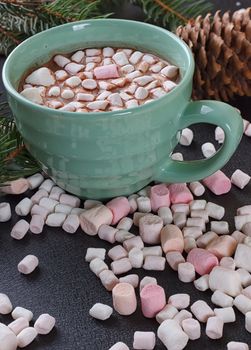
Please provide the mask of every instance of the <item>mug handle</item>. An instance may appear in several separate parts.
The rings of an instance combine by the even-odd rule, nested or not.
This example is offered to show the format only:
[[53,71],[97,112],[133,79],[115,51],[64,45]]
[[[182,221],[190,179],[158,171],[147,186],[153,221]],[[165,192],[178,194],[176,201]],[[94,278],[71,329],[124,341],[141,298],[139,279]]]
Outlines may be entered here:
[[182,129],[196,123],[209,123],[219,126],[224,130],[225,138],[223,145],[213,156],[207,159],[188,161],[176,161],[169,158],[159,166],[153,179],[159,182],[190,182],[199,180],[205,178],[224,166],[233,154],[235,151],[241,139],[243,132],[243,125],[242,118],[237,110],[233,107],[225,103],[217,101],[201,100],[202,101],[189,102],[187,106],[181,115],[179,128]]

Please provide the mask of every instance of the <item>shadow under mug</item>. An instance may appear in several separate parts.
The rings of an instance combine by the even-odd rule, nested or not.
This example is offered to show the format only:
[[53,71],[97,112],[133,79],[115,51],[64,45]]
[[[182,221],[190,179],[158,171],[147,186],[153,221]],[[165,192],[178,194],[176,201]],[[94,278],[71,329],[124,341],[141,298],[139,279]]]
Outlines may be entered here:
[[[189,182],[201,179],[213,173],[226,163],[236,149],[241,138],[243,126],[241,117],[236,109],[222,102],[210,101],[190,102],[194,69],[193,55],[187,45],[175,35],[159,27],[134,21],[111,19],[99,19],[70,23],[50,29],[33,36],[25,41],[12,52],[6,61],[3,70],[3,81],[6,88],[10,105],[18,128],[30,153],[37,159],[46,173],[60,186],[68,191],[81,197],[97,198],[101,199],[130,194],[138,190],[152,181],[171,182]],[[181,75],[181,81],[176,88],[164,96],[150,103],[134,108],[111,112],[76,113],[50,109],[33,103],[22,97],[16,90],[24,73],[32,67],[39,67],[57,53],[68,53],[82,48],[106,46],[132,48],[155,54],[179,66]],[[203,160],[182,162],[171,160],[170,155],[178,142],[177,137],[178,131],[194,123],[211,123],[219,126],[225,131],[225,140],[223,146],[213,157]]]

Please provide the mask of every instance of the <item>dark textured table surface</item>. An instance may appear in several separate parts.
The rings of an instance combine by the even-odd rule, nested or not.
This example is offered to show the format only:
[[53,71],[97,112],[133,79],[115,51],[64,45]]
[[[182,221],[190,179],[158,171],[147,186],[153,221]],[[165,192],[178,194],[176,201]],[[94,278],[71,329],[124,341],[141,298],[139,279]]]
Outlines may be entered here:
[[[156,331],[158,326],[157,321],[146,319],[142,316],[139,305],[135,314],[129,317],[122,317],[115,313],[108,321],[103,322],[92,319],[88,314],[90,307],[97,302],[102,302],[111,305],[111,296],[101,285],[95,275],[91,273],[84,259],[87,247],[101,247],[110,248],[109,244],[101,241],[97,238],[88,236],[79,230],[75,235],[66,234],[62,230],[46,227],[41,235],[28,234],[22,241],[16,241],[10,238],[10,229],[18,219],[14,211],[15,206],[23,196],[6,196],[0,198],[0,202],[7,201],[11,203],[13,216],[10,221],[0,225],[0,292],[7,293],[15,306],[22,306],[34,311],[34,320],[42,313],[47,312],[53,315],[57,321],[57,327],[48,336],[39,336],[26,350],[96,350],[107,349],[118,341],[124,341],[132,349],[133,332],[137,330],[145,331],[150,330]],[[206,337],[202,325],[202,337],[198,340],[189,343],[186,349],[226,349],[226,343],[232,340],[248,342],[251,346],[251,335],[244,330],[244,316],[236,311],[237,317],[237,322],[224,325],[224,336],[221,340],[213,341]],[[140,276],[149,275],[156,277],[160,285],[164,287],[168,296],[174,293],[185,292],[190,293],[192,302],[202,298],[210,303],[210,292],[202,293],[195,289],[192,284],[185,284],[179,281],[175,272],[168,268],[163,272],[132,271]],[[234,187],[229,194],[219,197],[214,196],[207,191],[204,198],[225,206],[226,210],[225,220],[229,221],[231,230],[234,230],[233,219],[236,209],[240,206],[251,203],[251,183],[242,191]],[[237,167],[251,175],[250,153],[251,149],[251,139],[244,136],[238,149],[224,170],[229,177]],[[194,126],[195,138],[191,147],[187,148],[183,147],[182,152],[188,160],[201,157],[200,146],[203,142],[209,141],[214,142],[214,127],[208,125],[207,127]],[[40,264],[38,269],[30,275],[26,276],[20,275],[17,270],[17,264],[26,254],[34,254],[39,257]],[[227,0],[214,0],[215,8],[234,9],[247,6],[251,4],[250,0],[244,0],[239,2]],[[243,97],[230,102],[241,110],[243,117],[251,121],[250,108],[250,99]],[[121,17],[134,18],[142,18],[142,13],[131,8],[125,8],[125,12],[121,13]],[[9,316],[0,316],[0,321],[7,324],[10,320]],[[165,348],[158,340],[156,347],[159,350]],[[4,58],[0,58],[0,63],[3,64]]]

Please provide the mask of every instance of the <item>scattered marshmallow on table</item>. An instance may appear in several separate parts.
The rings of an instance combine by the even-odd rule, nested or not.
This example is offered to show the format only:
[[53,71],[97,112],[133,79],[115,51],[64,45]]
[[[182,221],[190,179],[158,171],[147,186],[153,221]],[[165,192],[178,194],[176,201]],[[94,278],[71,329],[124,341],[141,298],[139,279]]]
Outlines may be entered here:
[[140,292],[141,308],[143,315],[148,318],[154,318],[158,312],[159,312],[163,309],[166,304],[166,297],[164,289],[161,286],[153,284],[146,284]]
[[2,323],[0,323],[0,350],[16,350],[17,348],[17,338],[15,334],[12,330]]
[[22,307],[16,307],[12,312],[12,318],[16,320],[17,319],[21,317],[25,318],[29,322],[31,321],[33,317],[33,313],[29,310]]
[[41,184],[44,180],[44,178],[42,174],[38,173],[34,174],[34,175],[27,177],[26,181],[27,180],[29,184],[29,189],[34,189],[40,186]]
[[0,293],[0,315],[5,315],[11,313],[12,309],[13,309],[12,304],[9,298],[6,294]]
[[55,184],[54,181],[50,179],[46,179],[46,181],[45,179],[39,187],[39,190],[43,189],[44,190],[48,192],[49,194]]
[[225,208],[221,206],[211,202],[208,202],[206,205],[205,209],[210,217],[214,219],[221,220],[225,214]]
[[63,224],[66,218],[66,214],[62,213],[52,213],[48,215],[45,222],[47,226],[54,227],[61,227]]
[[89,311],[90,316],[92,316],[92,317],[103,321],[109,319],[113,312],[113,309],[109,306],[101,303],[97,303],[92,306],[92,307]]
[[238,294],[240,295],[237,295],[233,302],[233,304],[239,311],[245,315],[246,313],[251,311],[251,299],[250,299],[246,296],[242,294]]
[[[170,199],[172,204],[186,204],[192,201],[193,200],[193,196],[189,189],[185,183],[179,183],[175,184],[171,184],[168,188],[170,193]],[[189,211],[189,206],[188,209]]]
[[110,350],[130,350],[129,348],[125,343],[121,342],[117,342],[117,343],[113,345],[113,346],[108,349]]
[[224,323],[221,317],[213,316],[208,318],[206,326],[206,334],[209,338],[214,339],[220,339],[223,335],[223,329]]
[[159,208],[164,207],[169,207],[170,205],[170,196],[169,191],[166,185],[164,184],[157,184],[159,185],[152,186],[150,190],[150,195],[151,207],[153,212],[157,212]]
[[229,192],[231,188],[231,181],[220,169],[213,174],[203,179],[202,182],[208,189],[216,195],[221,195]]
[[32,208],[31,209],[31,213],[32,217],[34,215],[40,215],[45,220],[47,217],[50,211],[47,209],[37,204],[34,204]]
[[159,256],[155,256],[147,255],[144,260],[143,269],[147,270],[164,271],[165,267],[166,259],[163,257]]
[[23,348],[27,346],[32,343],[35,339],[37,335],[37,331],[32,327],[28,327],[24,329],[17,335],[17,337],[18,347]]
[[211,297],[212,304],[213,302],[214,304],[222,307],[223,308],[229,307],[233,306],[233,301],[234,299],[230,296],[223,292],[219,290],[215,290]]
[[139,276],[136,274],[129,274],[131,275],[127,275],[123,277],[120,277],[119,279],[119,283],[127,283],[131,284],[134,288],[137,288],[139,283]]
[[[33,204],[39,204],[40,200],[45,197],[48,197],[49,195],[47,191],[43,189],[40,189],[30,198]],[[52,197],[51,199],[53,199]]]
[[163,225],[171,224],[173,220],[173,215],[171,209],[168,207],[162,207],[158,209],[157,214],[163,221]]
[[245,328],[250,334],[251,332],[251,311],[248,311],[245,315]]
[[62,227],[65,232],[71,233],[75,233],[80,225],[79,216],[75,214],[72,214],[68,215],[63,223]]
[[195,239],[192,237],[188,237],[190,236],[184,238],[184,250],[187,254],[188,253],[193,249],[197,247]]
[[241,244],[238,244],[235,252],[234,258],[236,265],[236,267],[245,269],[246,270],[251,273],[251,261],[250,257],[251,251],[251,247],[250,247],[245,244]]
[[237,241],[234,238],[229,235],[224,235],[220,236],[211,241],[206,247],[207,250],[215,255],[216,255],[216,257],[220,259],[225,256],[232,256],[235,251],[237,245]]
[[125,197],[117,197],[106,203],[106,207],[112,212],[112,216],[113,215],[111,224],[114,225],[118,223],[122,218],[127,216],[129,214],[130,210],[130,205],[128,199]]
[[128,253],[125,248],[121,245],[117,245],[113,247],[108,251],[108,256],[114,261],[119,260],[128,256]]
[[219,266],[215,266],[210,273],[209,278],[209,286],[212,291],[214,291],[218,290],[223,292],[231,296],[235,297],[239,294],[240,294],[242,289],[240,276],[239,276],[238,272],[234,271],[230,269]]
[[227,268],[229,268],[233,270],[235,270],[236,265],[234,259],[231,257],[223,257],[220,261],[220,266]]
[[9,194],[21,194],[27,191],[29,187],[29,184],[27,180],[23,178],[18,178],[20,179],[14,180],[12,181],[5,186],[2,186],[1,188],[1,192]]
[[28,327],[29,327],[29,322],[26,318],[22,317],[19,317],[9,324],[8,325],[9,329],[10,329],[17,335],[24,329]]
[[211,308],[205,301],[202,300],[198,300],[192,304],[190,308],[191,310],[191,311],[197,319],[199,321],[203,323],[207,322],[208,318],[215,315],[213,310]]
[[177,321],[170,319],[168,319],[161,323],[161,324],[158,329],[157,333],[158,337],[162,342],[168,350],[183,350],[186,346],[188,342],[189,338],[187,334],[183,331],[181,327],[177,322]]
[[177,226],[181,229],[186,225],[187,219],[186,214],[181,212],[177,212],[173,214],[173,224]]
[[[98,277],[99,277],[102,284],[105,288],[106,290],[111,291],[115,286],[117,284],[122,281],[119,280],[111,270],[106,269],[101,272],[100,272]],[[125,280],[124,282],[126,282]]]
[[66,192],[61,188],[57,186],[53,186],[55,187],[52,187],[51,192],[50,190],[49,198],[59,201],[59,199],[61,195],[62,194]]
[[118,229],[108,225],[104,224],[103,224],[99,227],[98,231],[98,235],[100,239],[107,241],[111,243],[115,243],[115,236],[118,231]]
[[177,251],[170,251],[166,254],[166,258],[167,262],[172,269],[176,271],[178,271],[178,265],[185,262],[185,260],[181,252]]
[[105,259],[106,250],[103,248],[93,248],[89,247],[86,252],[85,259],[86,262],[90,262],[92,260],[96,258],[103,260]]
[[236,321],[236,318],[234,310],[232,307],[227,307],[225,308],[215,308],[214,311],[215,315],[221,318],[222,318],[223,322],[226,323],[231,323]]
[[186,128],[182,130],[181,133],[179,141],[180,144],[184,146],[188,146],[192,143],[193,139],[193,131],[191,129],[187,128]]
[[78,197],[64,193],[63,193],[60,195],[59,202],[62,204],[68,205],[72,207],[79,207],[80,205],[80,199]]
[[123,243],[125,241],[135,237],[135,235],[130,232],[123,230],[117,230],[116,234],[115,235],[115,240],[120,243]]
[[188,307],[190,303],[190,295],[185,293],[180,293],[178,294],[174,294],[170,296],[168,300],[168,304],[170,304],[177,308],[178,309],[184,309]]
[[30,227],[30,225],[26,220],[22,219],[21,219],[13,226],[10,234],[12,238],[19,240],[21,240],[27,233]]
[[128,231],[130,230],[133,224],[133,220],[131,218],[127,217],[123,217],[118,223],[116,227],[118,229],[122,229]]
[[56,206],[59,202],[50,198],[44,197],[39,201],[39,206],[46,208],[49,212],[49,213],[53,213],[55,209]]
[[183,161],[184,160],[183,157],[182,153],[178,152],[174,153],[172,153],[171,158],[172,160],[179,161]]
[[241,189],[243,189],[250,181],[250,176],[239,169],[238,169],[232,174],[231,179],[232,184],[233,184]]
[[43,217],[40,215],[33,215],[30,222],[30,231],[35,234],[39,234],[42,233],[44,225],[45,222]]
[[89,266],[90,270],[97,276],[99,277],[100,273],[105,270],[108,270],[108,266],[107,265],[102,259],[99,258],[95,258],[91,260]]
[[162,250],[161,246],[152,246],[148,247],[144,247],[142,250],[144,257],[146,257],[148,255],[158,256],[162,256]]
[[188,262],[184,262],[186,263],[180,263],[178,266],[178,276],[181,281],[185,283],[188,283],[194,281],[195,277],[195,270],[194,265]]
[[142,238],[143,242],[150,244],[158,244],[160,241],[160,234],[161,230],[163,227],[163,221],[159,216],[151,214],[147,214],[139,219],[139,233]]
[[229,226],[228,222],[224,221],[212,221],[210,222],[211,226],[211,231],[215,232],[217,234],[228,234],[229,232]]
[[150,213],[151,211],[151,203],[150,198],[149,198],[145,196],[141,196],[137,198],[136,198],[138,209],[139,212],[144,213]]
[[2,202],[1,204],[0,202],[0,222],[5,222],[9,220],[10,220],[11,216],[11,209],[10,204],[6,202]]
[[[144,258],[143,251],[140,249],[136,247],[134,247],[129,251],[128,256],[130,262],[132,266],[132,268],[141,268],[143,264]],[[144,266],[143,267],[144,269]]]
[[120,274],[126,273],[132,269],[132,265],[129,259],[127,258],[121,258],[123,259],[116,260],[111,263],[111,269],[115,275]]
[[134,237],[127,239],[123,241],[123,247],[129,252],[131,249],[136,248],[140,249],[141,251],[144,247],[144,242],[143,242],[141,237],[139,236],[134,236]]
[[199,278],[195,280],[194,279],[194,284],[195,288],[201,291],[205,291],[209,289],[209,276],[210,275],[206,274],[204,275]]
[[112,222],[113,218],[113,214],[111,210],[106,206],[102,205],[98,205],[96,206],[87,210],[80,215],[80,224],[83,231],[89,235],[96,235],[101,225],[105,225],[103,224],[110,225]]
[[35,270],[39,263],[39,261],[37,257],[33,255],[27,255],[19,262],[18,267],[18,271],[23,274],[29,274],[33,272]]
[[156,342],[155,332],[148,332],[136,331],[134,334],[133,345],[133,349],[138,349],[138,350],[142,349],[149,350],[153,350],[155,346]]
[[192,318],[188,318],[188,319],[183,320],[181,324],[184,331],[188,336],[190,340],[195,340],[200,338],[201,334],[201,328],[200,323],[196,320]]
[[249,350],[249,348],[248,344],[242,342],[238,342],[232,341],[227,344],[227,350]]
[[166,253],[172,251],[178,251],[182,253],[184,248],[184,240],[183,235],[181,231],[177,226],[170,224],[163,227],[160,233],[161,243],[162,248],[165,254]]
[[142,289],[148,284],[152,284],[157,285],[157,281],[156,278],[148,276],[145,276],[140,282],[139,289],[140,293]]
[[135,291],[134,287],[131,284],[127,283],[118,283],[112,290],[113,306],[116,311],[121,315],[130,315],[136,311],[137,303]]
[[215,140],[218,141],[219,144],[223,143],[225,138],[225,135],[223,129],[218,126],[215,129]]
[[157,322],[161,324],[161,323],[167,319],[172,319],[177,315],[179,311],[173,305],[169,304],[167,304],[160,312],[156,314],[156,318]]
[[213,254],[204,249],[200,248],[194,248],[188,253],[187,260],[189,262],[194,266],[196,272],[200,275],[204,275],[210,273],[213,268],[219,264],[217,257]]

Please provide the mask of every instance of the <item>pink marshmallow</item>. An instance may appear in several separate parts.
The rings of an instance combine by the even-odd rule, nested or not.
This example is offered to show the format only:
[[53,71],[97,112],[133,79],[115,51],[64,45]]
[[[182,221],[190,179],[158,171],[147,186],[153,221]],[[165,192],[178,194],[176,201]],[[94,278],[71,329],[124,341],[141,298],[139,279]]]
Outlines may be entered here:
[[111,224],[114,225],[118,223],[122,218],[127,216],[129,214],[130,210],[130,205],[127,198],[125,197],[118,197],[113,199],[106,204],[106,207],[110,209],[113,215],[113,219]]
[[130,315],[136,311],[137,305],[137,301],[134,287],[131,284],[127,283],[118,283],[112,290],[113,306],[116,311],[121,315]]
[[218,171],[202,180],[203,184],[212,192],[217,195],[219,195],[224,194],[229,192],[231,188],[231,182],[229,178],[220,170],[218,170]]
[[95,68],[94,69],[94,74],[97,80],[98,79],[104,79],[119,78],[119,74],[117,69],[117,65],[113,64],[111,64],[109,65],[100,66]]
[[161,286],[153,284],[147,284],[141,291],[140,293],[141,305],[142,312],[145,317],[150,318],[154,318],[158,312],[159,312],[163,309],[166,304],[166,297],[164,289]]
[[213,254],[204,249],[200,248],[193,248],[188,254],[187,258],[187,262],[190,262],[194,267],[196,271],[199,275],[202,275],[209,274],[213,268],[219,264],[217,257]]
[[169,207],[170,205],[170,196],[169,191],[166,185],[164,184],[159,184],[152,187],[151,186],[150,193],[151,207],[153,212],[157,212],[157,210],[161,207]]
[[170,192],[170,199],[172,204],[176,204],[183,203],[184,204],[188,203],[193,200],[193,196],[192,194],[185,183],[181,183],[177,184],[170,184],[168,188]]

